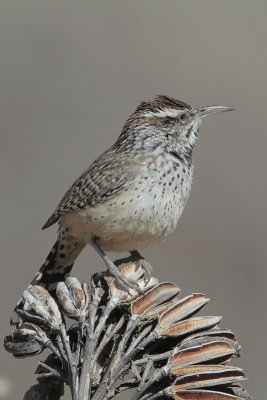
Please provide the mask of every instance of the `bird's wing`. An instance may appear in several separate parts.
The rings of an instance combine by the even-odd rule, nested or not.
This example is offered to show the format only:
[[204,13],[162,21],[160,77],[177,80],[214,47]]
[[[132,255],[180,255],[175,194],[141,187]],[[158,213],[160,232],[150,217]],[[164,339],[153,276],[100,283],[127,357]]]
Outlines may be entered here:
[[66,213],[71,210],[77,210],[96,205],[101,203],[115,195],[125,188],[130,185],[132,181],[137,174],[142,164],[142,160],[132,157],[124,155],[118,152],[114,148],[110,148],[97,159],[74,183],[66,193],[62,199],[54,212],[44,225],[42,229],[45,229],[55,223]]

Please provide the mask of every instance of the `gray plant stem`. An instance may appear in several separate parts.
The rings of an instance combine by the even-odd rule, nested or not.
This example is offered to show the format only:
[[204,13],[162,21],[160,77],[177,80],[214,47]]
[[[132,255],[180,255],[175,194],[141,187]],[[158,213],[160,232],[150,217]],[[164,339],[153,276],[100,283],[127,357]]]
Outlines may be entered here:
[[80,325],[79,323],[79,329],[77,345],[75,361],[75,365],[77,369],[78,368],[79,360],[80,360],[81,348],[81,340],[84,327],[84,323],[83,321]]
[[[117,305],[117,301],[111,298],[108,302],[107,305],[104,309],[102,314],[99,319],[96,327],[94,330],[94,323],[95,319],[90,323],[88,328],[91,333],[90,338],[88,337],[86,341],[86,347],[84,355],[85,363],[89,356],[88,367],[90,370],[88,377],[89,381],[88,392],[88,397],[85,399],[90,398],[91,392],[91,387],[92,381],[95,371],[95,366],[97,359],[100,354],[99,346],[98,348],[97,344],[100,336],[105,327],[106,322],[111,313]],[[111,339],[115,335],[116,331],[113,330],[106,336]],[[100,344],[102,343],[103,348],[108,341],[106,337],[103,343],[103,338]],[[118,330],[120,327],[120,323],[122,326],[124,321],[122,319],[121,324],[119,320]],[[107,382],[103,382],[104,377],[101,382],[105,386]],[[82,377],[81,378],[81,385],[83,384]],[[83,400],[83,398],[80,399]]]
[[140,398],[140,400],[156,400],[164,398],[168,398],[172,397],[169,392],[168,393],[165,389],[160,391],[159,391],[156,393],[149,393]]
[[116,366],[118,365],[120,361],[123,357],[124,351],[128,341],[130,338],[132,334],[138,325],[140,321],[140,318],[134,314],[128,322],[125,332],[121,339],[117,352],[112,363],[112,368],[116,370]]
[[96,344],[96,341],[94,333],[94,327],[96,314],[97,310],[101,297],[100,292],[101,288],[95,288],[92,281],[91,296],[91,302],[89,305],[89,314],[87,330],[85,348],[83,358],[83,364],[82,368],[79,389],[78,400],[86,400],[90,398],[91,392],[92,368],[93,360],[93,356]]
[[112,311],[114,310],[117,305],[117,301],[113,301],[115,300],[111,298],[108,302],[103,312],[95,329],[95,331],[94,333],[96,342],[98,341],[99,337],[105,326],[105,324]]
[[113,398],[115,397],[124,391],[134,387],[138,386],[139,380],[135,378],[133,378],[123,383],[107,393],[107,394],[104,398],[104,400],[108,400]]
[[128,348],[126,353],[127,355],[129,351],[130,352],[139,345],[139,344],[150,332],[153,328],[149,325],[147,326],[146,326],[136,338],[134,338],[132,342]]
[[147,363],[144,370],[141,381],[138,388],[140,391],[143,386],[144,386],[149,373],[153,365],[153,361],[150,359]]
[[111,370],[112,368],[114,356],[115,355],[118,348],[118,346],[120,338],[117,338],[113,346],[113,348],[112,352],[103,377],[101,380],[101,382],[98,387],[92,398],[92,400],[103,400],[106,394],[108,385],[110,381]]
[[64,349],[66,353],[68,361],[68,366],[70,378],[70,386],[72,394],[73,400],[77,400],[78,396],[77,389],[77,372],[76,363],[73,358],[70,347],[69,342],[69,340],[66,333],[65,325],[61,323],[60,328],[60,334],[64,347]]
[[129,362],[134,359],[135,356],[140,352],[148,345],[152,343],[157,338],[157,334],[153,331],[149,336],[142,341],[141,341],[137,347],[132,349],[130,352],[126,352],[125,356],[122,359],[113,372],[112,376],[110,380],[110,388],[114,383],[115,381],[119,379],[119,378],[127,367]]
[[150,355],[146,357],[144,357],[135,361],[135,364],[138,366],[145,364],[150,361],[150,360],[154,362],[159,361],[166,359],[167,359],[175,353],[173,352],[175,351],[171,350],[158,355]]
[[166,377],[168,372],[168,367],[167,370],[165,366],[158,371],[150,378],[148,382],[141,386],[140,385],[132,398],[132,400],[139,400],[142,396],[150,387],[159,382]]
[[61,337],[59,335],[56,340],[56,343],[59,351],[60,357],[60,359],[62,363],[65,366],[63,367],[68,367],[68,360],[66,356],[66,355],[62,341]]
[[116,334],[121,329],[125,322],[125,315],[122,315],[122,316],[118,322],[114,325],[110,325],[110,330],[106,332],[96,350],[94,357],[94,361],[95,363],[100,354],[105,347]]
[[41,361],[39,361],[38,365],[39,365],[51,372],[53,375],[59,378],[61,377],[60,373],[50,366],[45,363]]
[[49,341],[45,344],[46,348],[47,348],[51,350],[60,360],[61,356],[61,355],[59,351],[54,345],[51,341]]

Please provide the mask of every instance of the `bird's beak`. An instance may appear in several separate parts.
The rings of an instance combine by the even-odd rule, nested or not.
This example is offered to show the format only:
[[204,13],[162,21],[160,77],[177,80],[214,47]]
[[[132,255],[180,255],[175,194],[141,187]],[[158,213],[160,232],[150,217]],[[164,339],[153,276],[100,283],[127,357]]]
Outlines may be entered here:
[[221,106],[214,105],[212,106],[207,106],[199,108],[197,113],[196,116],[198,118],[204,118],[212,113],[223,112],[229,111],[233,111],[234,109],[233,107]]

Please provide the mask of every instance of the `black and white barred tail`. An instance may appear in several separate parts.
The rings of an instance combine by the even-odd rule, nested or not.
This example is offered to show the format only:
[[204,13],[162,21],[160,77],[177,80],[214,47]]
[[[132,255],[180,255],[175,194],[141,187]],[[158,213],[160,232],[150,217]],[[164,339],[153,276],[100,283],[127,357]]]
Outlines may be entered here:
[[[60,281],[64,281],[69,274],[76,259],[86,244],[86,242],[70,236],[63,236],[60,232],[58,238],[40,269],[31,282],[31,285],[40,285],[47,289],[53,296],[57,285]],[[11,324],[20,324],[20,319],[16,311],[24,306],[22,298],[18,301],[11,319]]]
[[85,242],[73,237],[69,236],[63,239],[60,234],[57,240],[51,250],[42,266],[31,283],[35,285],[40,285],[46,288],[50,292],[55,290],[57,283],[64,280],[69,275],[72,268],[73,264],[86,244]]

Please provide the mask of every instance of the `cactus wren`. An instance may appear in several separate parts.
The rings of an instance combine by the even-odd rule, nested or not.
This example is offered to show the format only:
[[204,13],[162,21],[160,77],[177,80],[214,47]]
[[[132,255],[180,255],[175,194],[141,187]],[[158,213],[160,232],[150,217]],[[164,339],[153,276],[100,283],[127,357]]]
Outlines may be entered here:
[[114,275],[124,289],[126,285],[136,289],[136,284],[125,279],[112,261],[106,255],[106,251],[133,251],[158,242],[167,237],[175,228],[188,199],[191,187],[193,172],[192,154],[203,118],[213,112],[233,110],[232,108],[221,106],[211,106],[200,108],[195,108],[181,101],[165,96],[158,96],[151,100],[142,102],[126,122],[120,135],[115,144],[97,158],[94,162],[74,183],[67,192],[52,215],[45,224],[43,230],[59,221],[59,232],[57,240],[45,262],[32,283],[44,285],[48,290],[68,275],[75,260],[87,243],[91,243],[105,261],[112,275]]

